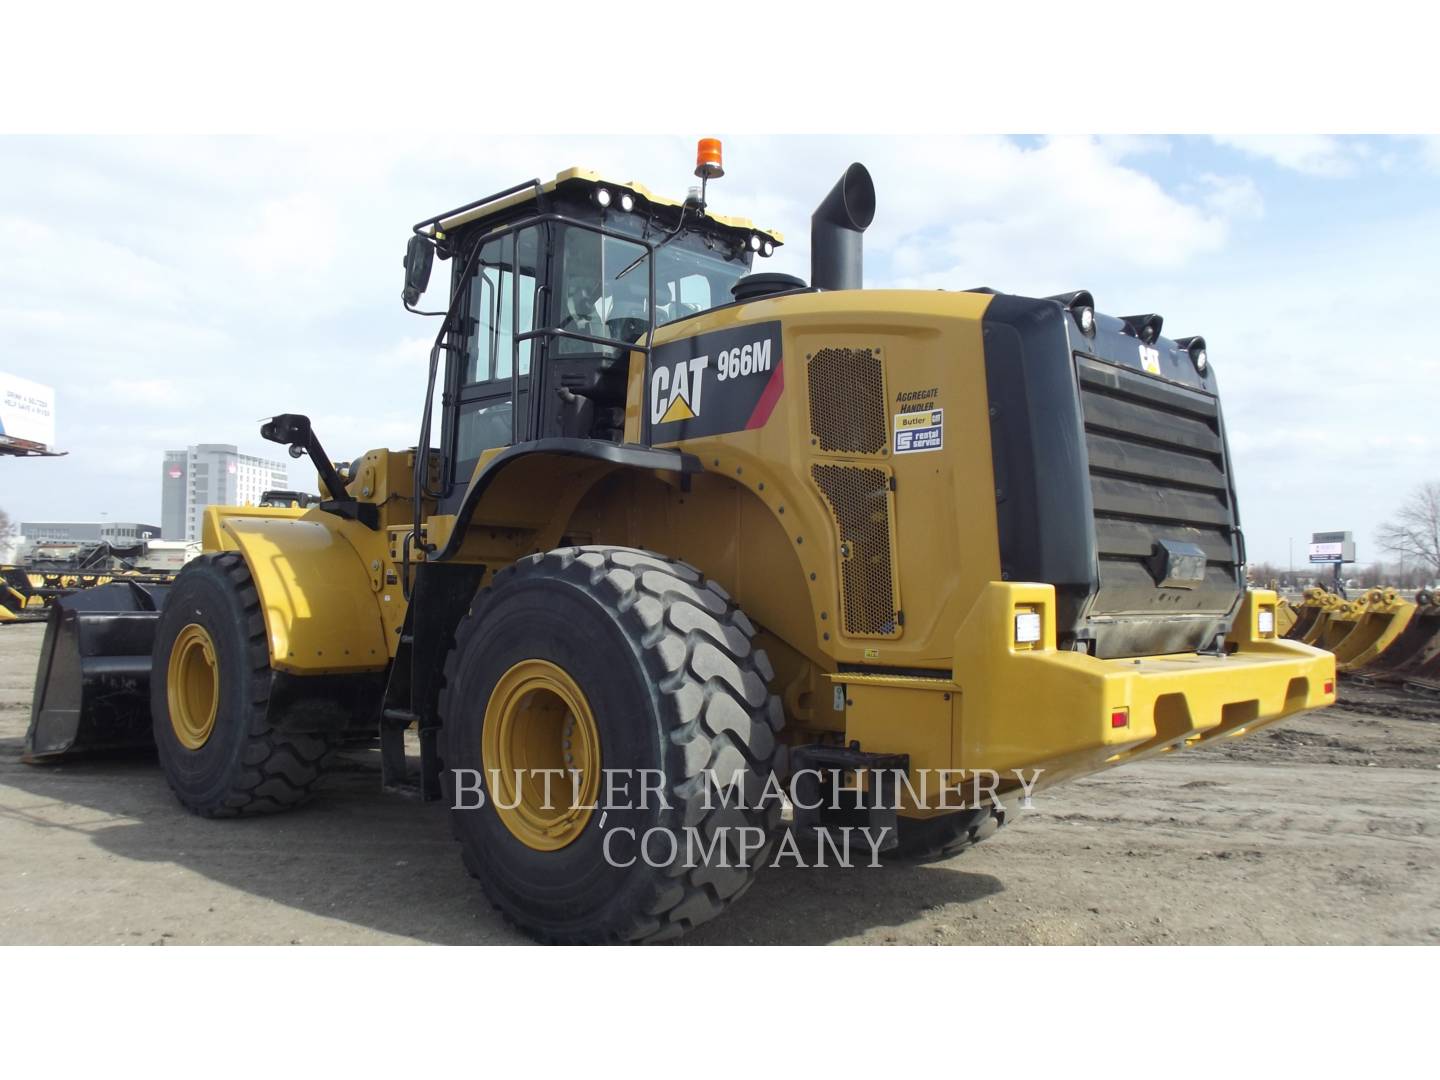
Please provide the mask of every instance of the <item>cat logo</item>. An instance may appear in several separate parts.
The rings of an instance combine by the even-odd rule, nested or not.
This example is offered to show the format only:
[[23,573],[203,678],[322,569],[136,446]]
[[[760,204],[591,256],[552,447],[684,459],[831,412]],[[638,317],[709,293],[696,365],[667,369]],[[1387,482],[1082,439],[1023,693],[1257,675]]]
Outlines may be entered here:
[[651,423],[661,424],[694,419],[701,414],[705,371],[709,365],[709,355],[676,362],[673,366],[657,366],[651,376]]
[[644,418],[656,445],[764,427],[783,394],[783,374],[781,324],[774,320],[702,333],[657,345],[646,362]]

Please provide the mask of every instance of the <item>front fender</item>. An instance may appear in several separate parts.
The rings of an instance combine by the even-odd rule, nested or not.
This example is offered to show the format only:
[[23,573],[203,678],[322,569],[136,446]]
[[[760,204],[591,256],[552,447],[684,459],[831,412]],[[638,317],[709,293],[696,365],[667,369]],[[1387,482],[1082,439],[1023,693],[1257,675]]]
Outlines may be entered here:
[[218,515],[213,538],[219,548],[239,551],[246,560],[259,595],[273,669],[299,675],[349,673],[382,670],[389,661],[380,606],[368,569],[354,547],[322,519],[271,516]]

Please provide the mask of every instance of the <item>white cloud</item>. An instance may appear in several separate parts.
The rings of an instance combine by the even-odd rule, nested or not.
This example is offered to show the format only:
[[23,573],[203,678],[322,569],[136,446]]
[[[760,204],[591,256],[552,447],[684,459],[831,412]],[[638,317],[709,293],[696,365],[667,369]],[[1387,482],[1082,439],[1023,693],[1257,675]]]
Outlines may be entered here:
[[1013,291],[1046,293],[1073,287],[1098,265],[1154,270],[1176,268],[1225,245],[1235,206],[1182,198],[1093,139],[1064,136],[1027,149],[1005,139],[933,140],[893,147],[876,175],[881,191],[873,247],[893,254],[896,284],[920,287],[965,287],[984,283]]
[[1208,210],[1224,219],[1232,220],[1261,218],[1264,210],[1263,199],[1253,179],[1242,176],[1220,176],[1210,172],[1199,175],[1200,201]]
[[1372,155],[1370,149],[1362,140],[1325,135],[1228,135],[1213,137],[1220,144],[1269,161],[1278,166],[1314,176],[1341,177],[1352,175],[1362,163]]
[[1440,136],[1430,135],[1419,137],[1419,149],[1421,161],[1432,171],[1440,172]]

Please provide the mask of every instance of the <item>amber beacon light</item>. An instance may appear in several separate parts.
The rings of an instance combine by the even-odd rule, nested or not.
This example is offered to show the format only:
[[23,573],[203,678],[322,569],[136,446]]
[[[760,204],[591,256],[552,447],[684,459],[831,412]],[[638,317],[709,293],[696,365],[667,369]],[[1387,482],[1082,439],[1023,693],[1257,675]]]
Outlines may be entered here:
[[724,174],[722,159],[722,148],[720,140],[711,138],[699,139],[697,150],[697,160],[695,175],[700,178],[705,180],[721,178]]

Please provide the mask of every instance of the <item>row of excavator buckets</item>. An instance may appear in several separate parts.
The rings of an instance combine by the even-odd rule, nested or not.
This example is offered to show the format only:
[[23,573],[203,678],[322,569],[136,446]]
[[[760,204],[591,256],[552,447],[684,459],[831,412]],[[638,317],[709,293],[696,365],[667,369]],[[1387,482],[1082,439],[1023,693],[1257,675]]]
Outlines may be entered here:
[[152,573],[129,570],[94,572],[57,569],[39,569],[0,564],[0,624],[14,622],[43,621],[47,618],[49,609],[57,600],[83,590],[117,581],[132,582],[145,585],[170,583],[175,578],[173,573]]
[[1440,695],[1440,594],[1421,590],[1412,601],[1401,598],[1393,588],[1373,588],[1352,601],[1318,587],[1311,587],[1297,606],[1282,599],[1277,610],[1277,631],[1282,636],[1326,649],[1335,654],[1338,672],[1361,683],[1396,686],[1412,692]]

